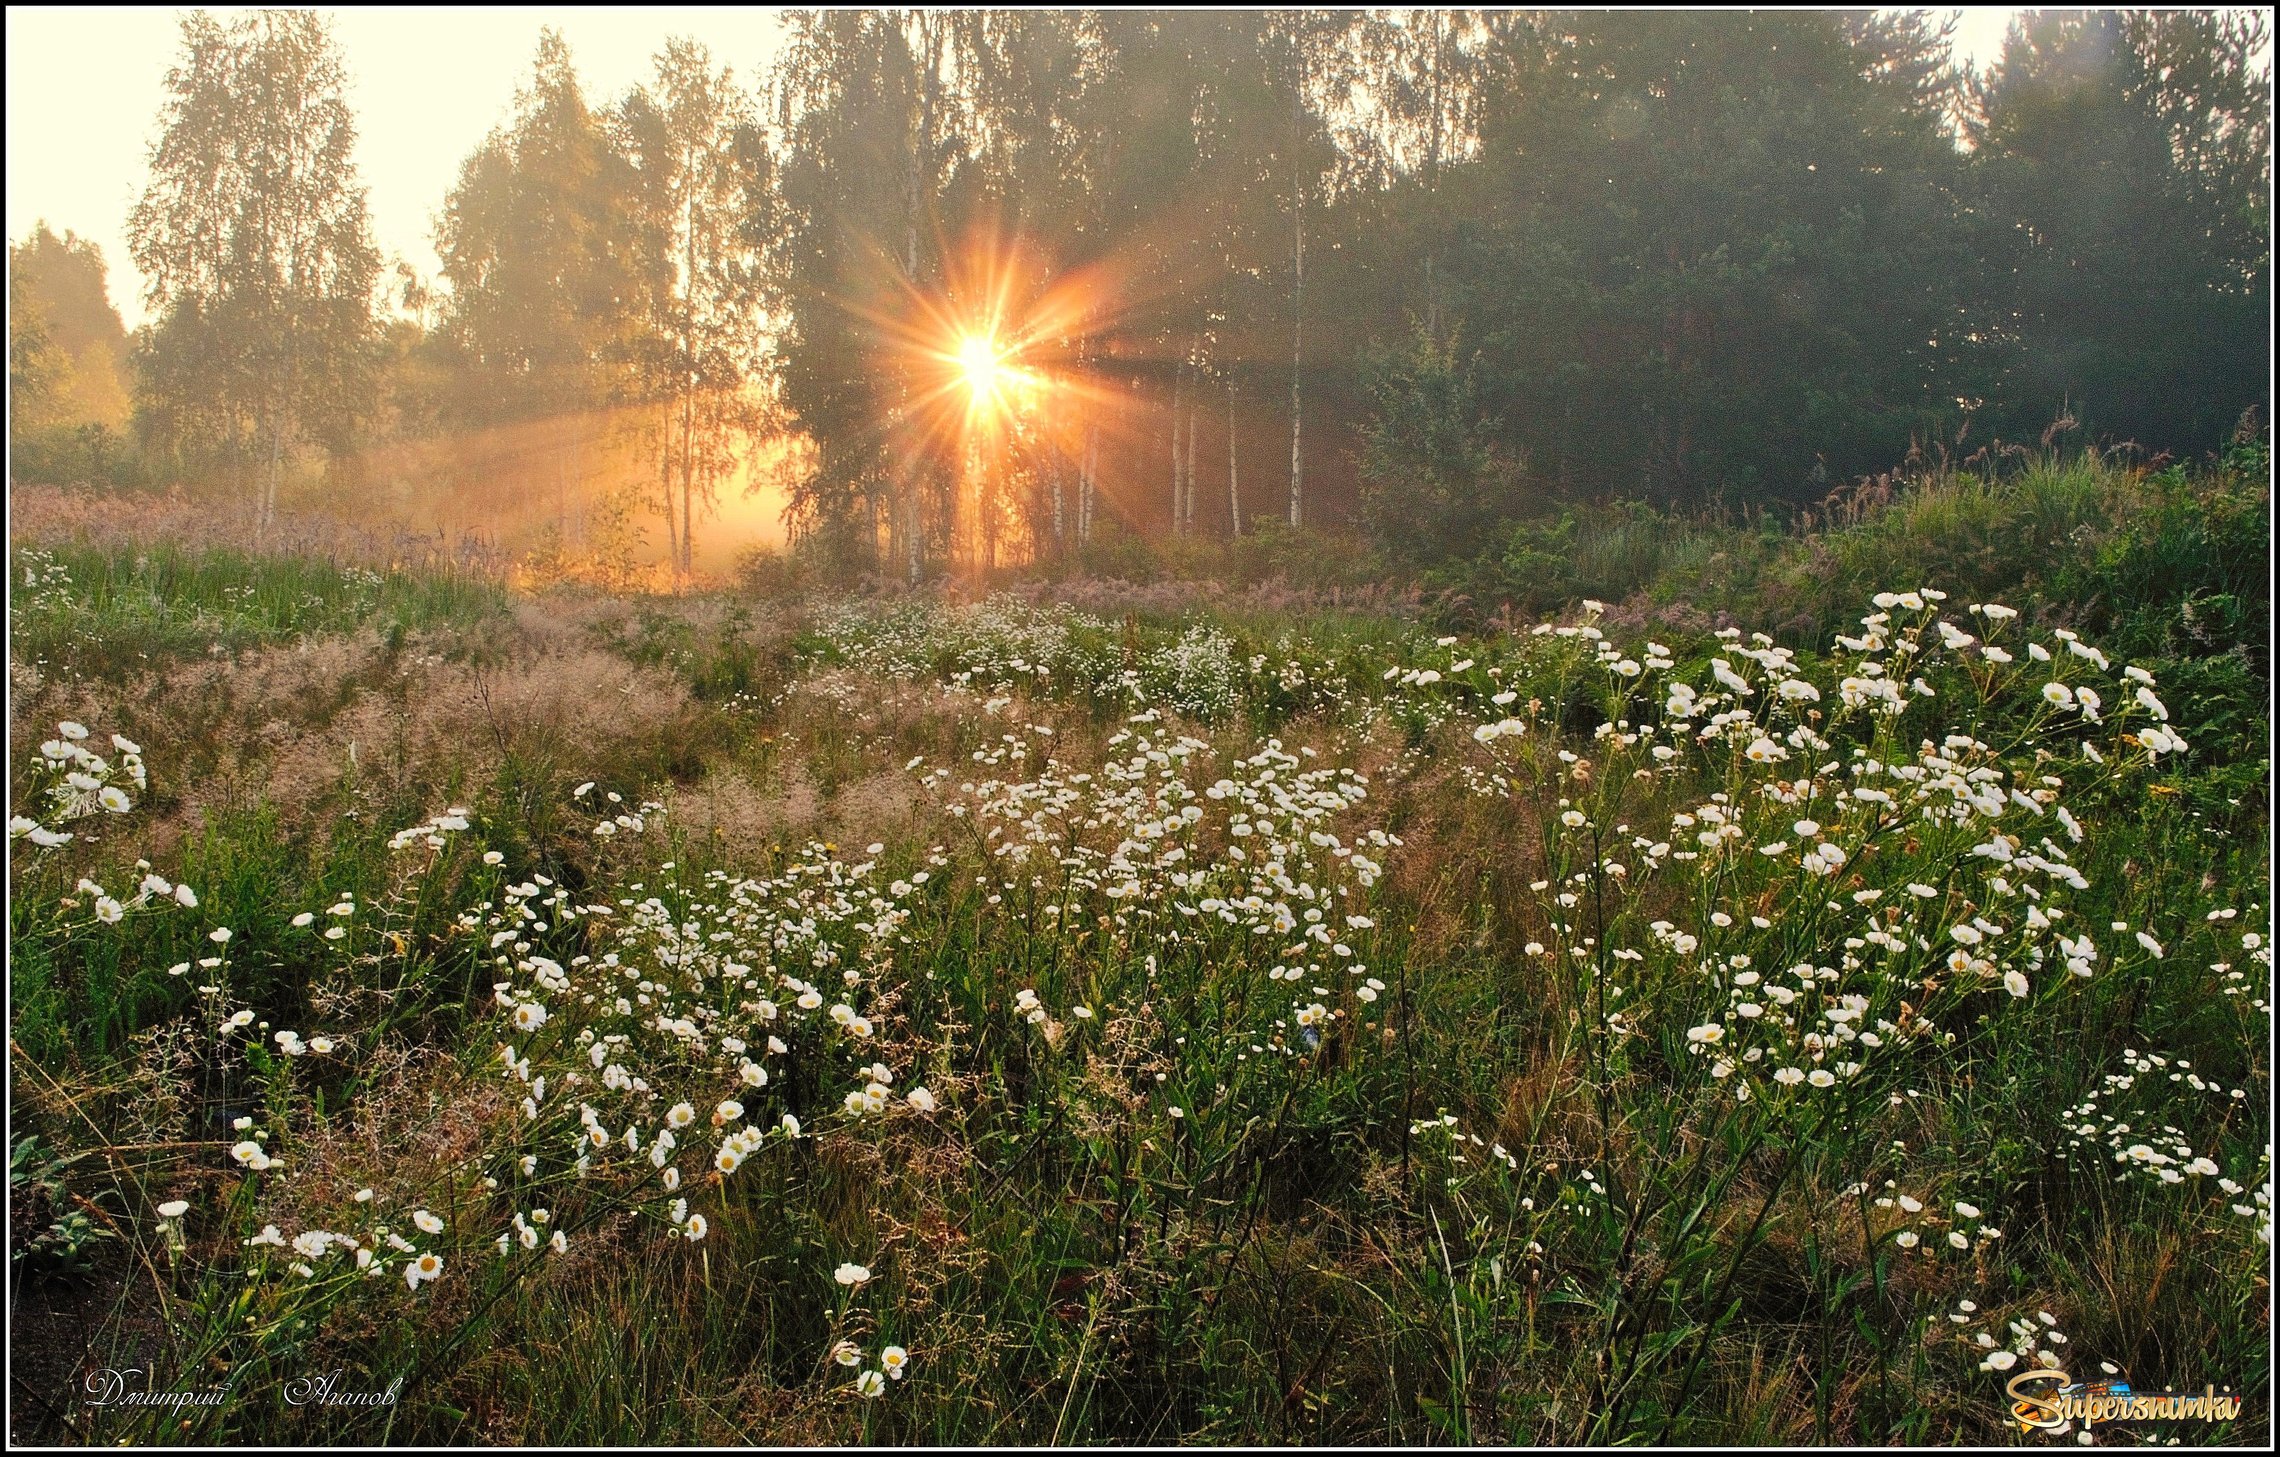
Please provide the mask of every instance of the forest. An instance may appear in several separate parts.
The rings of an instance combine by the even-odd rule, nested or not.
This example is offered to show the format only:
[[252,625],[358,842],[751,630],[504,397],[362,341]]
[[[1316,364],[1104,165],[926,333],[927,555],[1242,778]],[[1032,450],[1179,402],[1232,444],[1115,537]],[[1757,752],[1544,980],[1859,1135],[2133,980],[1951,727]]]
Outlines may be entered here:
[[313,13],[188,19],[131,234],[153,321],[129,339],[105,298],[100,252],[44,226],[11,247],[12,467],[22,479],[90,478],[192,487],[273,515],[280,489],[333,499],[418,490],[477,520],[505,503],[546,518],[571,556],[622,560],[633,532],[680,577],[724,495],[770,490],[798,555],[826,573],[917,581],[1080,555],[1106,539],[1232,538],[1281,526],[1358,535],[1398,573],[1474,557],[1565,506],[1623,500],[1683,511],[1793,511],[1928,450],[1966,457],[2063,426],[2074,441],[2196,459],[2268,403],[2270,30],[2253,12],[2032,13],[1983,71],[1955,61],[1941,12],[835,12],[795,13],[778,57],[757,74],[682,40],[656,56],[654,79],[617,97],[588,96],[558,35],[544,35],[512,112],[465,157],[435,222],[438,276],[377,254],[358,178],[346,63]]

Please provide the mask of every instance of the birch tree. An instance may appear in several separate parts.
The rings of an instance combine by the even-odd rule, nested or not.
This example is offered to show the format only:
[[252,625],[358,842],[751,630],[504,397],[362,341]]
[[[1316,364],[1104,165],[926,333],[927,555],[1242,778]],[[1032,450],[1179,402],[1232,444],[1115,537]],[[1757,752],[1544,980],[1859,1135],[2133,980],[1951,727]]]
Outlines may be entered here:
[[183,54],[168,74],[148,184],[129,218],[130,251],[147,280],[146,303],[154,322],[140,357],[145,428],[155,442],[181,453],[217,456],[235,467],[253,493],[259,525],[272,523],[289,453],[305,443],[345,448],[349,431],[373,404],[378,329],[374,305],[379,256],[370,235],[365,194],[351,157],[357,133],[345,96],[346,76],[326,20],[312,12],[272,10],[249,13],[225,26],[200,11],[182,20]]

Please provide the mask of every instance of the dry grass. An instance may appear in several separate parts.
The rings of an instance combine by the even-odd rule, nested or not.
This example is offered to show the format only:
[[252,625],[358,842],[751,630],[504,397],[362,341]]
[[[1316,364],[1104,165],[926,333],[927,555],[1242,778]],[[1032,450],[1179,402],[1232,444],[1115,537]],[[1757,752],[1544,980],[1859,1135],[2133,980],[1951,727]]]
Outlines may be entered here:
[[302,555],[379,570],[444,567],[504,578],[511,563],[486,542],[470,536],[455,540],[403,529],[359,526],[331,513],[282,511],[266,532],[259,530],[248,497],[193,497],[180,491],[127,498],[51,484],[12,484],[7,496],[10,542],[16,546],[77,542],[110,547],[162,542],[185,548],[258,549],[283,555]]

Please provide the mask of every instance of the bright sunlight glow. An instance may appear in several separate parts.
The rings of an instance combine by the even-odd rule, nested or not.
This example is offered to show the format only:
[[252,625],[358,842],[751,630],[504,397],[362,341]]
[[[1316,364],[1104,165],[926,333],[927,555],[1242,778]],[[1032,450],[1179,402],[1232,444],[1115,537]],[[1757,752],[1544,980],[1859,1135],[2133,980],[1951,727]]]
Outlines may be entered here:
[[987,397],[997,388],[1003,371],[1000,355],[993,341],[986,336],[968,335],[960,341],[957,356],[967,384],[977,401]]

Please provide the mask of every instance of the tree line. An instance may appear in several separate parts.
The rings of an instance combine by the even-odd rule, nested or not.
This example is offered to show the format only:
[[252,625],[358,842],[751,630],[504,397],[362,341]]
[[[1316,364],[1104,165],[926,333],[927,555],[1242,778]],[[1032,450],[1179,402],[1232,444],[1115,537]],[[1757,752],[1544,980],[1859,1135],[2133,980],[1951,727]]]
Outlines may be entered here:
[[1358,526],[1391,556],[1420,564],[1475,552],[1509,524],[1577,500],[1804,504],[1924,443],[2033,437],[2059,417],[2151,452],[2199,453],[2268,399],[2271,61],[2261,12],[2028,13],[1984,74],[1962,69],[1930,12],[796,11],[772,66],[747,78],[690,40],[669,42],[646,81],[611,101],[588,98],[560,36],[546,32],[510,115],[465,158],[436,222],[437,277],[379,256],[357,176],[344,62],[322,19],[304,11],[187,17],[130,237],[152,320],[130,344],[80,320],[91,248],[43,231],[11,249],[11,381],[19,432],[121,424],[159,469],[235,481],[266,517],[290,471],[320,461],[342,489],[409,473],[467,492],[552,497],[571,532],[598,484],[662,526],[669,558],[685,571],[706,514],[768,462],[803,547],[842,566],[909,578],[1077,551],[1104,533],[1229,536],[1279,526]]

